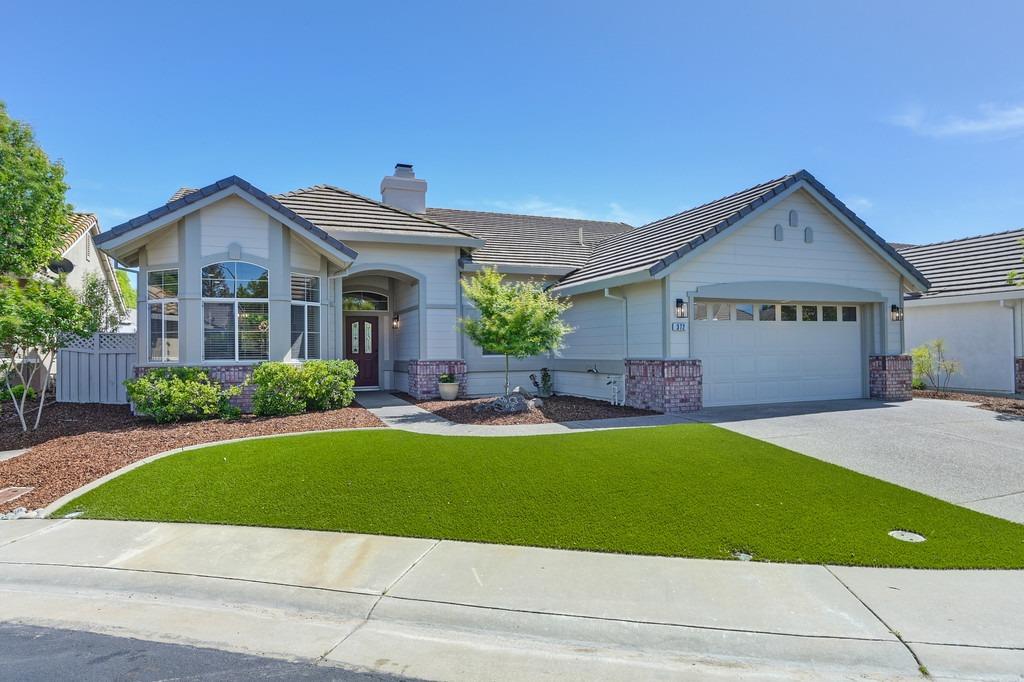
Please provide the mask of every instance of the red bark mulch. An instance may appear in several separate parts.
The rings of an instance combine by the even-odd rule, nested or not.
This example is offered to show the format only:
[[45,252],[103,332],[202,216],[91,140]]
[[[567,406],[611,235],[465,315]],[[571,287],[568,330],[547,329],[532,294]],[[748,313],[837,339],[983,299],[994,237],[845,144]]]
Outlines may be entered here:
[[572,396],[555,396],[543,399],[543,404],[540,408],[517,414],[500,414],[490,411],[475,412],[473,408],[479,404],[487,402],[492,398],[445,401],[438,399],[418,400],[407,394],[397,393],[399,397],[452,422],[467,424],[502,425],[530,424],[616,418],[651,415],[659,413],[629,407],[612,405],[607,402]]
[[962,401],[977,403],[979,408],[1006,414],[1018,416],[1024,416],[1024,400],[1012,397],[987,395],[946,391],[922,390],[914,390],[912,395],[916,398],[925,398]]
[[0,463],[0,488],[12,486],[32,486],[34,490],[10,503],[0,504],[0,513],[22,507],[32,510],[42,507],[89,482],[143,458],[175,448],[234,438],[295,432],[362,427],[384,427],[383,423],[365,409],[354,404],[342,409],[283,417],[258,418],[249,416],[229,421],[214,420],[160,425],[132,415],[128,406],[62,403],[45,405],[39,430],[23,433],[10,405],[4,405],[0,423],[0,450],[31,448],[27,453]]

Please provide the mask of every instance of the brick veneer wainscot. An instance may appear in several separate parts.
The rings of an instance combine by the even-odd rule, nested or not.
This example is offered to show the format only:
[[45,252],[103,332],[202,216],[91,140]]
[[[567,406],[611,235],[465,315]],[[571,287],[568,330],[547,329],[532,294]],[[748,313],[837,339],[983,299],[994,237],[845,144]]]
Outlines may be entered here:
[[[217,382],[223,387],[241,385],[251,375],[255,365],[212,365],[198,367],[205,371],[212,380]],[[238,408],[244,413],[252,413],[252,398],[256,387],[252,384],[244,385],[240,394],[231,398],[230,403]],[[137,366],[134,370],[134,376],[139,377],[151,370],[161,368],[157,366]]]
[[441,374],[449,373],[455,376],[459,384],[458,397],[465,397],[466,387],[466,364],[464,360],[409,360],[408,365],[408,372],[409,394],[418,399],[439,398],[438,379]]
[[675,360],[656,360],[626,359],[625,402],[628,406],[674,414],[696,411],[702,409],[702,368],[701,361],[697,359]]
[[1015,358],[1015,392],[1019,394],[1024,393],[1024,357]]
[[906,401],[912,399],[912,358],[908,355],[893,355],[879,356],[869,356],[869,398],[886,401]]

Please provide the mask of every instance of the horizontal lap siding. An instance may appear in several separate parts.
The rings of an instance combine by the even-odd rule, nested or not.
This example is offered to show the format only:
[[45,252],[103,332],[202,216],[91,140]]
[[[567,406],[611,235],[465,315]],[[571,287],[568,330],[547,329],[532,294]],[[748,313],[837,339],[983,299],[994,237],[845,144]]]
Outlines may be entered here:
[[[756,281],[809,281],[848,286],[877,291],[892,303],[900,303],[901,297],[899,274],[829,213],[812,196],[800,190],[756,216],[753,220],[702,247],[670,277],[670,299],[684,298],[699,286],[729,282]],[[688,334],[684,332],[671,333],[671,352],[674,357],[687,357],[690,351]],[[889,352],[899,352],[900,323],[889,322],[886,314]],[[799,211],[799,228],[788,227],[790,209]],[[784,241],[774,241],[775,224],[783,225]],[[804,243],[804,227],[813,229],[813,243]]]
[[243,252],[264,259],[270,259],[270,224],[266,214],[238,197],[229,197],[201,209],[201,225],[200,250],[203,257],[227,252],[230,244],[238,242]]

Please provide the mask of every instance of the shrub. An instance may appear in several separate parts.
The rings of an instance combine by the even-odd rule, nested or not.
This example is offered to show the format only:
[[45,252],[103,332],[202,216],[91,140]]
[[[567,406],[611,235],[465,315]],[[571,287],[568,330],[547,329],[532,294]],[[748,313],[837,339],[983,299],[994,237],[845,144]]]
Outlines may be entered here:
[[27,392],[27,396],[28,400],[35,400],[37,397],[37,391],[31,387],[26,388],[23,384],[18,384],[10,387],[9,395],[13,393],[13,400],[21,400],[23,395]]
[[230,418],[238,416],[239,409],[229,404],[229,399],[241,393],[241,387],[235,386],[223,388],[201,369],[192,367],[154,368],[139,378],[126,380],[124,384],[138,414],[150,417],[159,423],[216,418]]
[[350,405],[354,398],[355,379],[358,369],[355,363],[349,360],[312,360],[304,363],[301,370],[307,410],[324,410],[341,408]]
[[946,349],[944,339],[936,339],[911,350],[913,378],[914,384],[929,385],[933,390],[945,391],[952,377],[961,372],[961,363],[957,360],[947,358],[945,354]]
[[261,416],[275,416],[299,414],[306,410],[305,385],[301,367],[295,364],[280,362],[263,362],[256,366],[250,378],[255,387],[252,403],[254,414]]

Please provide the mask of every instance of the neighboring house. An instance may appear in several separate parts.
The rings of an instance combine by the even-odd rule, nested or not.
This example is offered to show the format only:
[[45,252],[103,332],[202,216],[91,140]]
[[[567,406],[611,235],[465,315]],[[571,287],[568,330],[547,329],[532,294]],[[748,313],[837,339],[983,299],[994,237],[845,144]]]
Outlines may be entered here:
[[950,387],[961,389],[1006,392],[1024,392],[1024,289],[1007,282],[1010,270],[1021,269],[1023,229],[926,245],[904,246],[900,253],[928,278],[932,286],[928,293],[908,295],[906,302],[906,323],[907,347],[911,348],[941,338],[947,343],[947,357],[961,361],[962,371],[951,378]]
[[106,282],[113,303],[122,318],[128,314],[128,308],[122,296],[121,289],[116,277],[113,265],[105,254],[97,250],[94,242],[101,232],[97,217],[92,213],[72,213],[72,230],[66,237],[61,255],[65,271],[70,269],[66,277],[67,286],[79,293],[83,288],[87,275],[94,274]]
[[909,362],[904,353],[901,305],[904,293],[925,291],[927,280],[814,178],[802,170],[636,229],[625,224],[426,207],[426,182],[416,177],[411,166],[401,164],[381,182],[380,202],[325,184],[272,196],[233,176],[197,190],[182,189],[165,205],[102,234],[96,242],[116,260],[139,269],[139,372],[164,364],[204,365],[220,381],[237,382],[260,360],[300,361],[307,358],[350,358],[359,365],[358,386],[407,391],[417,397],[435,395],[438,374],[457,373],[468,395],[492,394],[501,390],[503,359],[478,349],[459,332],[457,319],[475,314],[462,297],[459,279],[490,266],[509,277],[540,280],[573,302],[564,319],[574,328],[560,355],[513,362],[514,382],[528,386],[528,375],[546,366],[552,371],[557,391],[674,412],[719,405],[874,396],[887,399],[909,398]]

